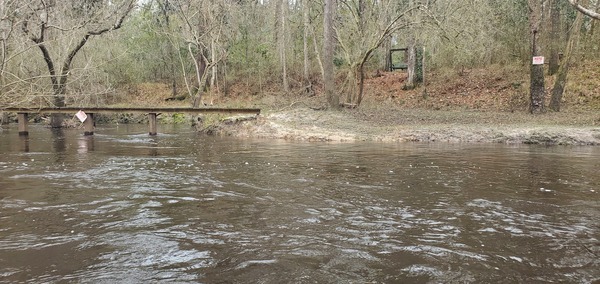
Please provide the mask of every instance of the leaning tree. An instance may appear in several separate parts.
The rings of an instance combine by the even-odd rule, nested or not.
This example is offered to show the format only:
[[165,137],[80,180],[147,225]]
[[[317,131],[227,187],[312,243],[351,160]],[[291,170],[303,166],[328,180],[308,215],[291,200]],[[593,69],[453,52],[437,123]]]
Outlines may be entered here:
[[557,72],[557,76],[552,89],[550,102],[548,107],[553,111],[560,111],[562,97],[567,83],[567,78],[568,72],[572,63],[573,55],[577,48],[580,36],[580,32],[583,24],[583,14],[578,13],[576,17],[575,21],[568,36],[567,45],[565,48],[563,63],[559,67]]

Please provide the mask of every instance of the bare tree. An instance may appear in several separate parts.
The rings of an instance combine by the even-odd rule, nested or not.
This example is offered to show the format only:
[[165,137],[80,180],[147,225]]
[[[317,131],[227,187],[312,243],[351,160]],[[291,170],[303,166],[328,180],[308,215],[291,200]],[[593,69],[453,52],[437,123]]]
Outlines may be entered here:
[[[530,106],[529,111],[532,113],[539,113],[544,112],[544,99],[545,95],[544,72],[544,68],[543,64],[531,64],[530,77]],[[542,9],[544,0],[528,0],[529,16],[531,39],[531,53],[532,57],[539,56],[541,53],[541,49],[538,42],[540,34]]]
[[[404,89],[414,89],[418,82],[416,71],[418,62],[417,61],[417,49],[418,47],[416,34],[418,33],[419,27],[411,26],[408,29],[408,33],[406,57],[407,63],[407,78],[405,82]],[[416,20],[415,18],[419,16],[418,14],[411,11],[408,16],[410,16],[411,20]],[[416,0],[409,0],[409,6],[412,7],[415,5]]]
[[[203,93],[206,86],[207,80],[209,74],[208,70],[213,68],[226,57],[226,51],[222,46],[221,40],[225,35],[224,31],[227,18],[226,2],[203,0],[194,1],[186,0],[177,0],[178,14],[182,21],[184,27],[183,34],[188,46],[188,51],[193,59],[196,72],[196,84],[195,95],[188,86],[188,91],[194,98],[192,106],[196,108],[203,104]],[[216,70],[211,73],[216,77]]]
[[[121,28],[123,22],[134,6],[135,0],[117,1],[96,1],[92,0],[82,1],[73,0],[67,1],[58,1],[32,0],[27,6],[27,10],[22,23],[22,30],[39,49],[46,64],[53,89],[53,104],[57,107],[65,107],[65,97],[68,79],[74,59],[91,37],[100,35]],[[68,41],[74,44],[67,45],[67,49],[61,59],[58,52],[51,52],[52,47],[58,43],[56,38],[62,35],[69,37]],[[62,127],[62,115],[52,115],[51,127]],[[62,46],[56,46],[57,50]],[[60,62],[60,67],[56,65]]]
[[11,5],[5,0],[0,0],[0,98],[4,98],[4,91],[5,79],[4,72],[5,68],[8,58],[8,40],[13,30],[14,26],[14,22],[8,14],[7,11],[8,11],[7,6]]
[[286,54],[287,44],[286,35],[288,34],[286,26],[287,18],[287,12],[289,8],[288,0],[282,0],[277,6],[279,10],[280,17],[279,34],[278,38],[279,44],[280,59],[282,71],[282,80],[284,92],[289,92],[289,87],[287,69],[287,52]]
[[22,87],[25,78],[19,78],[9,70],[10,63],[15,61],[23,53],[33,46],[30,44],[20,44],[16,39],[15,32],[20,20],[16,11],[20,10],[24,7],[23,3],[17,0],[0,0],[0,105],[5,106],[18,105],[29,98],[24,97],[16,98],[17,93],[24,93],[19,90],[26,89]]
[[0,0],[0,80],[2,80],[4,68],[6,64],[8,51],[8,39],[13,31],[14,27],[14,22],[12,18],[8,13],[9,9],[12,9],[10,1]]
[[[159,26],[163,31],[163,33],[168,33],[172,31],[171,22],[171,15],[174,9],[173,5],[171,0],[157,0],[156,3],[160,12],[160,18],[161,20],[157,22]],[[170,74],[172,94],[172,98],[177,98],[177,88],[176,69],[175,46],[170,43],[166,45],[167,49],[165,59],[164,59]]]
[[365,67],[367,63],[372,57],[375,51],[394,33],[410,25],[410,21],[403,21],[408,14],[419,6],[409,7],[402,5],[397,1],[383,1],[371,2],[364,0],[354,0],[352,1],[344,1],[342,6],[344,9],[343,18],[340,20],[336,29],[336,37],[344,55],[345,62],[348,67],[348,73],[345,83],[346,100],[344,104],[349,107],[356,107],[360,105],[363,99],[364,91],[365,71]]
[[416,88],[416,75],[417,55],[416,57],[417,45],[415,35],[411,34],[408,39],[407,44],[406,56],[407,64],[407,78],[405,84],[403,88],[408,90]]
[[310,70],[309,51],[308,40],[309,42],[310,22],[310,11],[309,0],[302,0],[302,8],[303,30],[303,65],[305,89],[307,94],[313,95],[312,84],[310,78]]
[[567,82],[567,77],[569,69],[570,68],[573,54],[577,49],[577,47],[580,37],[580,33],[582,26],[584,17],[582,13],[578,13],[575,20],[570,32],[564,57],[563,62],[560,66],[558,71],[556,80],[553,87],[549,107],[552,110],[557,112],[560,111],[561,105],[562,96]]
[[339,98],[335,91],[335,83],[334,64],[333,60],[334,54],[334,24],[335,4],[335,0],[325,0],[324,13],[324,21],[323,26],[324,30],[323,35],[323,58],[322,62],[323,66],[323,78],[324,90],[327,98],[328,104],[330,108],[337,109],[340,107]]
[[560,30],[560,7],[559,0],[550,0],[550,31],[549,35],[550,37],[549,41],[550,47],[550,54],[548,62],[549,66],[548,73],[549,75],[553,75],[558,72],[559,66],[559,56]]

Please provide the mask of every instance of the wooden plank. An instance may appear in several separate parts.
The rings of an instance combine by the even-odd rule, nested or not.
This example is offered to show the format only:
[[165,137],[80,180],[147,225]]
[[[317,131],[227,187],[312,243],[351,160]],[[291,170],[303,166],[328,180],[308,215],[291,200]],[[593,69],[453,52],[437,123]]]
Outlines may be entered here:
[[190,114],[213,113],[221,113],[230,114],[234,113],[255,114],[260,114],[261,109],[251,108],[189,108],[185,107],[165,108],[138,108],[116,107],[65,107],[55,108],[46,107],[42,108],[6,108],[2,110],[6,112],[27,113],[63,113],[68,114],[75,113],[81,110],[87,113],[167,113],[186,113]]

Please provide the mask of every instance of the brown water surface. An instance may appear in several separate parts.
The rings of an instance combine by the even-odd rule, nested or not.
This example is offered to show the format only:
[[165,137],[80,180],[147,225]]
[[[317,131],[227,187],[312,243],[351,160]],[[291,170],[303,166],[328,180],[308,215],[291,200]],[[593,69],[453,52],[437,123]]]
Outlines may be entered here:
[[560,147],[459,144],[308,143],[205,137],[184,126],[163,126],[158,137],[148,137],[144,125],[100,126],[94,137],[83,137],[80,130],[53,131],[33,125],[28,138],[19,137],[14,127],[0,131],[0,283],[28,282],[141,283],[161,282],[196,283],[470,283],[558,282],[589,283],[600,279],[600,147]]

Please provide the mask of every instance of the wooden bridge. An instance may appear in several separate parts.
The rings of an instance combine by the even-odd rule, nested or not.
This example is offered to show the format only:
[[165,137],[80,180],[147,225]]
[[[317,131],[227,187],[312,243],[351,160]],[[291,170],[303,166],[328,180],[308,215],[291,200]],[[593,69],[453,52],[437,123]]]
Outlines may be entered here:
[[185,108],[181,107],[177,108],[137,108],[115,107],[58,107],[54,108],[10,108],[0,109],[0,111],[17,113],[19,134],[25,136],[29,134],[28,129],[28,115],[32,113],[41,114],[51,114],[58,113],[74,115],[82,110],[88,117],[83,121],[84,129],[84,135],[93,135],[95,126],[94,115],[98,113],[106,113],[110,114],[119,113],[144,113],[148,115],[149,125],[149,135],[157,135],[157,117],[163,113],[176,113],[199,114],[216,113],[233,114],[237,113],[242,114],[260,114],[260,109],[250,108]]

